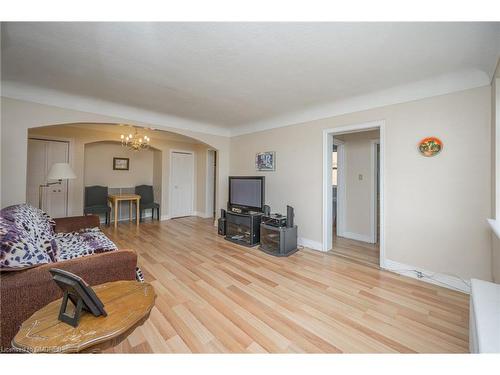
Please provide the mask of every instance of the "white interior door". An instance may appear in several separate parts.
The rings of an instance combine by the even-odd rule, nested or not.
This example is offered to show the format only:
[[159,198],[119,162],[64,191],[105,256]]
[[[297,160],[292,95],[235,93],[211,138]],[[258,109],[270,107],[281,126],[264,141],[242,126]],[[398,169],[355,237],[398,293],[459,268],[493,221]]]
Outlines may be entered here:
[[[53,164],[59,162],[68,162],[69,156],[69,142],[33,139],[28,139],[27,194],[27,202],[33,206],[38,207],[39,201],[39,186],[48,182],[55,182],[47,180],[47,176],[50,169]],[[68,197],[68,181],[64,180],[62,183],[43,188],[42,201],[42,209],[53,217],[63,217],[67,216]]]
[[[39,204],[39,185],[45,183],[47,174],[46,165],[47,162],[46,157],[46,152],[47,145],[45,141],[30,139],[28,140],[27,163],[27,195],[26,199],[27,203],[37,208]],[[43,190],[43,202],[46,202],[46,192]]]
[[176,152],[171,152],[171,176],[170,189],[171,193],[170,206],[170,215],[172,218],[193,215],[194,185],[194,157],[192,153]]

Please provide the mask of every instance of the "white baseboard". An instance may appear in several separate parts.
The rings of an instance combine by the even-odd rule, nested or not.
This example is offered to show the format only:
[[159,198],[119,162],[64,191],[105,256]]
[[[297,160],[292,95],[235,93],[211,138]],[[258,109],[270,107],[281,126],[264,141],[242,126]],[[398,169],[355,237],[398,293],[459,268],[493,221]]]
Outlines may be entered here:
[[[211,214],[207,215],[206,213],[196,211],[194,212],[193,212],[192,216],[197,216],[203,218],[212,218],[212,216]],[[161,215],[161,221],[169,220],[173,218],[171,216],[167,214],[168,215]]]
[[202,218],[212,218],[213,216],[213,214],[197,211],[196,212],[195,210],[194,215]]
[[[466,280],[469,284],[468,286],[460,277],[431,271],[387,259],[385,259],[382,269],[406,276],[426,282],[430,283],[451,289],[457,290],[465,293],[470,294],[470,280]],[[425,275],[421,278],[417,276],[417,271]]]
[[346,238],[363,242],[372,243],[373,243],[372,237],[370,236],[365,235],[357,233],[351,232],[343,232],[341,236],[340,234],[339,237],[343,237]]
[[299,237],[297,240],[298,244],[298,245],[306,247],[315,250],[324,252],[323,251],[321,242],[314,241],[306,238]]
[[[119,218],[118,221],[119,222],[129,221],[129,218],[127,217],[123,218]],[[105,218],[103,215],[102,218],[99,214],[101,224],[105,224]],[[150,213],[143,216],[143,220],[145,218],[150,218],[152,217],[151,213]],[[112,218],[111,217],[110,222],[114,222],[114,219]],[[134,215],[132,221],[134,221],[136,220],[135,216]]]

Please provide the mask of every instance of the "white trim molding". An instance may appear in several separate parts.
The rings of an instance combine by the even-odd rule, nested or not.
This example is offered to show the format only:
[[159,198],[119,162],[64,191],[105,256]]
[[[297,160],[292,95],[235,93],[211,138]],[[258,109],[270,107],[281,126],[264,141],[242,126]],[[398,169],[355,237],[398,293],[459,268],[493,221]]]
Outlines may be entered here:
[[[142,216],[142,219],[147,219],[151,218],[154,222],[156,219],[154,219],[151,213],[151,212],[146,211],[145,213],[146,214]],[[129,222],[130,220],[128,216],[126,217],[120,218],[119,217],[117,221],[120,222]],[[101,217],[101,215],[98,215],[101,224],[105,224],[105,217]],[[135,209],[133,215],[132,221],[133,220],[134,223],[136,219],[135,214]],[[113,225],[114,219],[112,221],[110,216],[110,222],[109,226]],[[163,220],[163,216],[161,216],[161,220]]]
[[[206,152],[205,189],[205,212],[203,217],[213,217],[216,211],[216,206],[215,197],[217,196],[216,185],[216,176],[217,174],[215,168],[217,168],[216,159],[216,150],[212,149],[208,149]],[[213,170],[213,180],[209,179],[209,170]],[[212,196],[208,193],[210,192],[209,185],[213,185],[213,194]],[[212,202],[212,209],[210,209],[210,202]],[[210,163],[212,160],[212,164]]]
[[[346,178],[345,173],[346,169],[345,146],[343,141],[333,138],[333,144],[337,146],[337,186],[336,203],[337,201],[336,210],[336,221],[337,236],[343,237],[345,232],[346,214],[346,191],[345,186]],[[332,180],[330,175],[330,181]]]
[[363,242],[370,243],[375,243],[373,242],[372,242],[372,238],[373,237],[362,234],[352,232],[348,232],[344,231],[341,237],[342,237]]
[[385,264],[382,268],[387,271],[393,272],[398,274],[416,279],[429,283],[470,294],[470,280],[465,280],[457,276],[425,270],[425,269],[401,263],[391,260],[385,258]]
[[[370,122],[350,125],[341,127],[331,128],[323,130],[323,173],[322,236],[322,251],[327,251],[331,249],[332,245],[333,230],[332,219],[332,206],[331,177],[332,159],[331,155],[333,143],[333,137],[337,134],[341,134],[359,132],[379,129],[380,153],[379,187],[380,191],[380,232],[379,236],[380,250],[380,267],[384,268],[385,256],[385,227],[384,204],[384,189],[385,137],[385,120],[379,120]],[[364,242],[371,242],[371,237],[370,239]]]
[[301,237],[298,237],[297,242],[298,245],[301,246],[311,249],[324,252],[321,242],[316,241]]
[[371,226],[370,241],[368,242],[375,244],[377,241],[377,229],[378,221],[377,212],[378,206],[377,197],[377,193],[379,189],[377,182],[379,175],[377,159],[377,145],[380,145],[380,139],[370,140],[371,166],[371,171],[370,169],[372,185],[370,193],[370,209],[371,213],[370,217],[371,219],[370,228]]
[[212,218],[213,216],[214,215],[205,212],[199,211],[194,211],[194,216],[196,216],[202,218]]

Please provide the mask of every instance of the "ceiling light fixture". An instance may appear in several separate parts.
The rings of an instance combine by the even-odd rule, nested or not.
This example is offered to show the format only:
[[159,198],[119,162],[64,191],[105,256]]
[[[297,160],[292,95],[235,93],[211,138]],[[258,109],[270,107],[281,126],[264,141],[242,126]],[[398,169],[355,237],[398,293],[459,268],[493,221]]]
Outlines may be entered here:
[[136,128],[134,134],[131,133],[127,135],[121,134],[120,139],[121,137],[121,142],[122,146],[126,147],[134,151],[138,151],[149,148],[150,138],[146,135],[140,134]]

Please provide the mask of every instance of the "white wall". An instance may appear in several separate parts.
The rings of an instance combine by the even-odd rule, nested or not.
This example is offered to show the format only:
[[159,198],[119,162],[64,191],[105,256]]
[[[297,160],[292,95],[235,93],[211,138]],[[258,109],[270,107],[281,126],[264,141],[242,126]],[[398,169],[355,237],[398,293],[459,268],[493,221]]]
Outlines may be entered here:
[[[217,208],[225,208],[227,200],[227,177],[229,173],[229,138],[171,127],[166,124],[150,124],[118,117],[111,117],[92,113],[84,112],[19,100],[2,97],[1,106],[1,203],[1,207],[26,201],[27,134],[28,130],[50,125],[77,123],[103,124],[107,123],[118,124],[129,124],[156,128],[173,132],[193,138],[218,150],[217,203]],[[81,212],[79,207],[83,207],[83,191],[75,189],[73,200],[81,202],[72,212],[77,215]],[[70,186],[83,185],[83,159],[73,161],[82,171],[82,176],[70,182]],[[162,165],[169,165],[169,157],[168,152],[162,152]],[[162,209],[166,208],[168,204],[165,192],[162,192]],[[162,176],[164,186],[168,186],[168,174]],[[103,140],[98,137],[90,137],[89,142]],[[73,147],[82,147],[80,151],[83,155],[83,146],[75,142]],[[171,144],[175,148],[182,146],[178,144]]]
[[[153,185],[153,149],[145,150],[138,152],[131,151],[125,148],[118,143],[106,142],[99,142],[85,145],[84,156],[84,186],[99,185],[111,187],[134,187],[138,185]],[[129,171],[113,169],[113,157],[129,158]]]
[[[373,216],[371,201],[374,187],[374,176],[372,176],[372,171],[374,163],[374,158],[372,154],[372,145],[371,141],[379,138],[379,131],[367,131],[336,136],[334,137],[344,142],[345,199],[345,219],[343,228],[345,237],[370,242],[372,234]],[[362,180],[359,179],[359,175],[362,175]]]
[[[266,203],[271,205],[274,211],[284,211],[286,204],[296,207],[296,222],[299,228],[299,237],[321,244],[322,238],[322,129],[332,128],[385,119],[385,183],[384,187],[385,209],[386,258],[398,262],[437,272],[457,274],[465,278],[474,277],[491,280],[491,236],[486,220],[491,210],[491,151],[490,136],[491,96],[490,87],[483,87],[421,100],[374,109],[231,138],[231,174],[255,174],[266,175]],[[444,143],[444,150],[434,158],[423,158],[417,151],[417,142],[430,134],[439,137]],[[277,172],[257,173],[254,166],[255,153],[261,151],[276,151]]]

